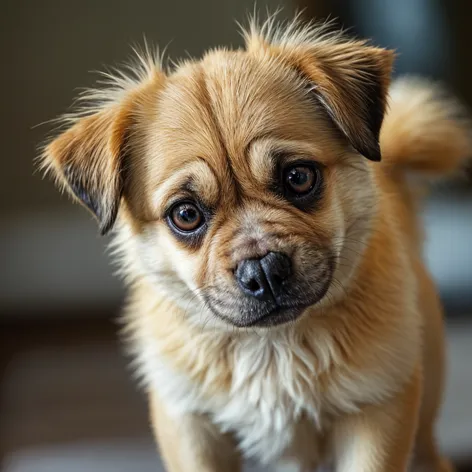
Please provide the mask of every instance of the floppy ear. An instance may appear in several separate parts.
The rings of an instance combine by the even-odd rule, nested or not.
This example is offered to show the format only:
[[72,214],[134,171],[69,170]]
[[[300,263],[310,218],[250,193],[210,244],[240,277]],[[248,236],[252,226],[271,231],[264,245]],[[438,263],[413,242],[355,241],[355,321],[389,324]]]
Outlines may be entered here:
[[98,220],[101,234],[106,234],[111,228],[115,221],[123,188],[121,171],[123,163],[127,132],[129,124],[128,118],[122,112],[111,108],[83,118],[49,144],[45,149],[44,156],[45,163],[53,170],[60,183],[66,186],[70,193],[90,210]]
[[327,32],[326,26],[300,26],[295,22],[278,30],[272,24],[263,26],[259,29],[253,25],[250,32],[246,34],[247,47],[250,52],[263,51],[276,56],[298,72],[309,82],[315,96],[339,129],[346,137],[355,149],[370,160],[380,161],[379,135],[386,106],[387,95],[394,56],[393,51],[369,46],[366,41],[346,40],[342,34]]
[[98,220],[101,234],[106,234],[113,226],[116,219],[124,186],[124,165],[129,149],[129,139],[136,124],[137,117],[143,113],[143,109],[152,92],[161,81],[163,74],[156,67],[155,59],[142,60],[141,69],[136,69],[134,78],[121,75],[111,79],[110,90],[92,91],[91,97],[100,103],[85,115],[79,113],[72,121],[72,126],[57,137],[44,148],[42,159],[42,166],[54,174],[59,184],[68,190],[71,195],[89,209]]

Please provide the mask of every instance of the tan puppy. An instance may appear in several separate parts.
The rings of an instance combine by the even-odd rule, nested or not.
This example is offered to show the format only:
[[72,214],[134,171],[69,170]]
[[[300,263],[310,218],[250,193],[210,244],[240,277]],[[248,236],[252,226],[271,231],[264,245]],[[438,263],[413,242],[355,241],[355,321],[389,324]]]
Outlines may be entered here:
[[95,104],[66,120],[71,126],[45,148],[43,165],[96,215],[103,234],[116,225],[116,244],[131,291],[127,312],[128,328],[150,399],[153,425],[168,471],[239,471],[243,456],[296,471],[310,471],[329,463],[339,472],[405,471],[410,463],[414,471],[451,471],[436,449],[434,424],[441,398],[443,371],[443,328],[437,292],[421,260],[422,235],[417,216],[418,184],[411,185],[406,173],[413,171],[440,177],[458,170],[471,150],[466,121],[459,116],[460,108],[427,83],[404,80],[389,86],[393,52],[296,22],[277,28],[271,21],[258,29],[254,24],[246,34],[245,50],[213,50],[198,61],[184,61],[170,73],[161,69],[159,61],[145,54],[134,68],[135,75],[113,77],[108,88],[89,94]]

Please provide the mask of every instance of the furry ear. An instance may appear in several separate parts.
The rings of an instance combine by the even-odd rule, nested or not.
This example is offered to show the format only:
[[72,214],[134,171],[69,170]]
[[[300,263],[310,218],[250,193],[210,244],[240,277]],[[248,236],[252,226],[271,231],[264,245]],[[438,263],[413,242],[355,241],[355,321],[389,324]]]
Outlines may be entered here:
[[121,172],[123,162],[127,131],[130,123],[123,112],[110,108],[80,119],[77,123],[54,140],[45,148],[44,161],[49,168],[53,171],[60,182],[83,204],[94,214],[99,223],[101,234],[106,234],[112,227],[116,218],[123,187]]
[[119,73],[115,77],[107,75],[110,88],[101,90],[93,90],[86,96],[93,102],[88,108],[64,120],[66,124],[73,123],[69,128],[45,146],[41,159],[41,166],[54,174],[59,184],[91,211],[98,220],[101,234],[105,234],[112,228],[117,216],[124,185],[124,162],[129,150],[129,140],[138,118],[144,112],[143,108],[147,103],[151,103],[155,92],[162,82],[164,74],[160,69],[157,57],[151,56],[146,48],[145,54],[138,57],[138,62],[132,69],[133,75],[129,76]]
[[379,135],[386,106],[387,96],[394,55],[393,51],[369,46],[366,41],[345,39],[341,33],[333,33],[328,30],[329,25],[315,26],[300,26],[297,20],[285,26],[276,27],[272,18],[260,28],[252,24],[246,35],[247,51],[268,53],[278,57],[291,67],[297,70],[308,82],[319,102],[324,108],[338,128],[344,134],[355,149],[370,160],[379,161],[381,157],[379,142]]

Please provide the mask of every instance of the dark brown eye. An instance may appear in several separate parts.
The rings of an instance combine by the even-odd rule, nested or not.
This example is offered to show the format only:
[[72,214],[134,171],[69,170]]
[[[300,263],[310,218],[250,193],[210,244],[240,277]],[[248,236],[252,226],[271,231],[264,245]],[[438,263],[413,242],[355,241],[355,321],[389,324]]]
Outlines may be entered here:
[[190,202],[183,202],[175,205],[171,210],[170,214],[170,218],[174,226],[179,230],[183,232],[192,232],[196,230],[203,224],[204,220],[202,213],[196,205]]
[[302,165],[296,165],[286,169],[284,173],[284,184],[288,193],[300,196],[307,194],[317,185],[318,175],[318,171],[313,167]]

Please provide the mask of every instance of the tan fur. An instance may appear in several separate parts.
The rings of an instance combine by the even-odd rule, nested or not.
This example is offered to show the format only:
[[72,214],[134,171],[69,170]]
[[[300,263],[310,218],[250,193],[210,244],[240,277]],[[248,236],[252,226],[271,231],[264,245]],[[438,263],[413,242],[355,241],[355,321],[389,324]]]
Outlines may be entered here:
[[[153,425],[168,471],[240,471],[240,454],[306,471],[331,462],[338,472],[405,471],[410,463],[415,471],[445,472],[452,470],[437,450],[434,425],[441,400],[443,373],[443,332],[441,310],[435,287],[421,260],[422,234],[416,215],[418,196],[407,177],[411,169],[442,176],[459,169],[472,150],[466,120],[455,113],[461,109],[425,82],[411,81],[394,84],[388,93],[393,53],[315,27],[292,24],[277,28],[271,21],[258,30],[254,24],[246,35],[247,50],[214,50],[199,61],[186,61],[169,75],[160,70],[155,59],[145,60],[132,81],[120,76],[113,84],[111,93],[92,94],[98,101],[87,116],[78,116],[71,128],[45,148],[44,163],[97,215],[104,231],[114,223],[114,208],[120,204],[115,245],[131,290],[127,310],[127,330],[150,401]],[[325,294],[291,322],[270,328],[237,328],[244,316],[233,272],[241,260],[264,256],[270,250],[290,255],[295,272],[310,283],[306,290],[324,283],[327,273],[333,272]],[[319,163],[325,183],[316,207],[303,212],[273,191],[278,168],[303,159]],[[196,244],[175,235],[166,220],[169,207],[177,201],[193,198],[211,210],[204,236]],[[64,171],[73,164],[74,176]]]
[[[234,442],[230,436],[222,436],[216,427],[205,417],[201,415],[190,415],[178,422],[169,417],[164,407],[155,393],[150,396],[150,405],[151,413],[155,426],[155,434],[158,441],[165,464],[169,470],[209,472],[216,470],[222,470],[229,472],[236,472],[240,470],[241,460],[235,448]],[[175,444],[179,444],[179,451],[175,453]]]
[[[447,95],[438,84],[426,82],[422,80],[405,78],[396,81],[390,90],[390,104],[391,110],[384,125],[380,139],[385,164],[391,164],[424,173],[432,177],[457,172],[464,165],[464,156],[470,155],[470,122],[464,108],[454,98]],[[421,108],[422,113],[414,113]],[[442,96],[441,100],[437,99]]]

